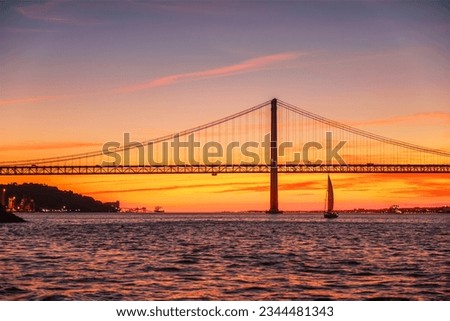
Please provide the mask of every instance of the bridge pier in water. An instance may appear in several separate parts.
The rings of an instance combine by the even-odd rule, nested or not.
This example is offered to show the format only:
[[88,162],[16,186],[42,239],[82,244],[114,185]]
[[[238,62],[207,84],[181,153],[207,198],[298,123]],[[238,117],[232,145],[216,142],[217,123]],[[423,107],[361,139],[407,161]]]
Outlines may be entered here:
[[277,100],[275,97],[271,102],[271,143],[270,147],[271,157],[270,180],[270,208],[266,213],[273,214],[277,214],[282,213],[278,207],[278,166],[277,168],[278,160],[278,156],[277,133]]

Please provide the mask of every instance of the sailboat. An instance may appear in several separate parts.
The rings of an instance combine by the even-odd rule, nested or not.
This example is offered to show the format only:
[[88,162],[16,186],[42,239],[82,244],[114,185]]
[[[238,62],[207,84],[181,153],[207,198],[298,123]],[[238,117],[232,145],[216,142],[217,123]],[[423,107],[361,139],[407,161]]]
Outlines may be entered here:
[[329,174],[328,176],[328,184],[327,189],[326,202],[325,207],[326,205],[326,210],[324,213],[324,218],[336,218],[340,215],[337,214],[339,213],[333,212],[334,202],[334,195],[332,183]]

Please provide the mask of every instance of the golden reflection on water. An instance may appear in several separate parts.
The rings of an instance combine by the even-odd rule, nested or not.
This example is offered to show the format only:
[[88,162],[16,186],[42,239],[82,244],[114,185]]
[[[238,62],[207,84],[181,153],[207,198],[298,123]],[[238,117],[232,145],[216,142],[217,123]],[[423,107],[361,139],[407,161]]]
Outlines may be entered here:
[[3,272],[0,278],[0,300],[260,300],[372,300],[449,300],[448,241],[448,217],[443,214],[394,216],[378,215],[345,215],[334,221],[327,221],[318,215],[283,215],[269,218],[264,214],[182,215],[154,215],[78,214],[74,215],[28,214],[26,224],[0,226],[2,250],[0,257],[0,268]]

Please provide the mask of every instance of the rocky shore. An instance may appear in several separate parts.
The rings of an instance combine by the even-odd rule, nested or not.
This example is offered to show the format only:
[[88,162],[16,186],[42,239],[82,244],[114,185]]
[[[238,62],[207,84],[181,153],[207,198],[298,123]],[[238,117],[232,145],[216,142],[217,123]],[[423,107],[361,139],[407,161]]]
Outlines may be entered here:
[[26,222],[25,220],[18,216],[5,210],[0,206],[0,223],[15,223]]

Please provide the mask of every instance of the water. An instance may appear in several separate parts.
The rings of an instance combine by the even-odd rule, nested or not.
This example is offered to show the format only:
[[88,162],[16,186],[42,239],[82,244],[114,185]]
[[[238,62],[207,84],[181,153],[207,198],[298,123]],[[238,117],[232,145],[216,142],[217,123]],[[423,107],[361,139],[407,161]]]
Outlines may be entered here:
[[450,300],[449,228],[450,216],[443,214],[403,215],[359,214],[344,214],[336,220],[326,220],[317,214],[286,214],[271,216],[264,214],[178,214],[143,215],[117,214],[22,214],[30,223],[22,224],[0,225],[0,300],[7,300],[263,300]]

